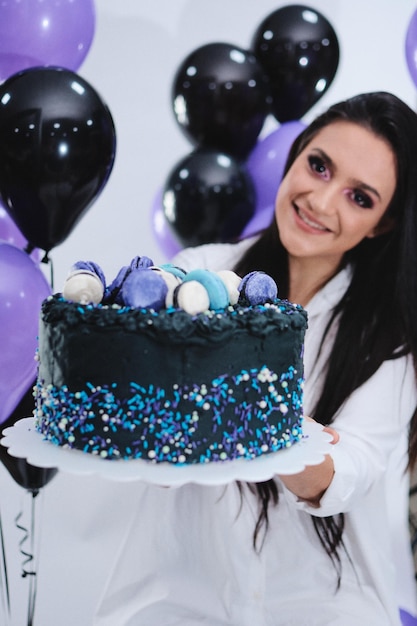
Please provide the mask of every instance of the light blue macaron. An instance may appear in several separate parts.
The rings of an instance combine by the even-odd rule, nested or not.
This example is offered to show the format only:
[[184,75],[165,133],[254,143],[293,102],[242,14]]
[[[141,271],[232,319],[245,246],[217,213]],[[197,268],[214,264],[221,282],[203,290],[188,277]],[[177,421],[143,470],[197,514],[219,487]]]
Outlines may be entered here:
[[194,280],[202,284],[207,291],[210,303],[210,309],[214,310],[226,308],[229,304],[229,296],[227,287],[221,278],[214,272],[204,269],[195,269],[187,273],[183,279],[183,282]]

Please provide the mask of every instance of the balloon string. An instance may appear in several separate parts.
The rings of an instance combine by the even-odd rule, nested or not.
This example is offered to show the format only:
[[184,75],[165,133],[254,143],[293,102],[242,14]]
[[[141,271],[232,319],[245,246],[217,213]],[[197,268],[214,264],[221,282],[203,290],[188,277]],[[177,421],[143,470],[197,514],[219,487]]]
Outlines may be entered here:
[[52,259],[49,258],[50,272],[50,283],[52,291],[54,291],[54,272]]
[[[45,253],[41,260],[42,263],[49,264],[50,268],[50,284],[53,291],[54,288],[54,275],[52,259],[48,256],[48,252],[45,252]],[[29,242],[25,246],[24,251],[29,255],[35,250],[35,246]]]
[[[37,588],[37,578],[36,571],[32,570],[29,582],[29,590],[28,613],[28,626],[33,626],[34,615],[35,611],[35,604]],[[38,492],[39,491],[32,491],[31,510],[31,545],[32,561],[33,559],[34,549],[35,527],[35,498]]]
[[47,251],[41,261],[42,263],[49,264],[50,270],[50,284],[53,292],[54,288],[54,272],[52,259],[48,256],[48,252]]
[[0,538],[2,557],[2,570],[0,578],[0,585],[2,589],[2,600],[7,614],[10,618],[10,600],[8,579],[7,566],[4,537],[1,518],[0,514]]
[[[31,519],[30,530],[18,523],[23,515],[22,511],[16,516],[15,521],[16,527],[23,532],[23,537],[19,543],[21,556],[25,557],[22,563],[22,577],[29,577],[28,619],[27,626],[33,626],[33,622],[35,609],[35,605],[37,586],[37,574],[34,567],[34,549],[35,527],[35,498],[39,491],[35,490],[31,492],[32,496],[31,507]],[[29,552],[24,549],[24,546],[30,540]],[[31,568],[28,569],[29,564],[31,564]]]

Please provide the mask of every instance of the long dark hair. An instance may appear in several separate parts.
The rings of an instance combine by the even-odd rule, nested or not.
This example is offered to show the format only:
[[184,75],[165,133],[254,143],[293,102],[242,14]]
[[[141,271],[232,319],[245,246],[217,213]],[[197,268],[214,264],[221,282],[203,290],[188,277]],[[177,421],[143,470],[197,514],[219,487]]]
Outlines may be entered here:
[[[334,105],[309,125],[295,141],[289,153],[284,176],[296,158],[321,129],[337,121],[350,121],[368,129],[390,145],[396,158],[396,189],[384,217],[392,219],[394,226],[390,231],[373,238],[366,238],[346,253],[343,262],[351,265],[353,274],[349,288],[336,307],[326,331],[338,318],[338,330],[328,362],[327,374],[322,391],[312,414],[315,420],[325,425],[331,424],[337,412],[351,393],[371,377],[385,360],[411,353],[417,370],[417,325],[415,318],[417,307],[417,114],[396,96],[385,92],[363,94]],[[282,297],[288,297],[289,283],[288,257],[280,239],[275,219],[237,264],[234,271],[242,275],[253,270],[264,270],[275,278]],[[335,564],[340,582],[340,549],[343,545],[344,515],[325,518],[313,517],[313,522],[322,544]],[[261,505],[261,511],[255,533],[255,545],[260,528],[268,525],[268,505],[278,500],[277,485],[272,480],[250,487],[257,492]],[[409,440],[409,466],[414,466],[417,456],[417,411],[410,423]]]

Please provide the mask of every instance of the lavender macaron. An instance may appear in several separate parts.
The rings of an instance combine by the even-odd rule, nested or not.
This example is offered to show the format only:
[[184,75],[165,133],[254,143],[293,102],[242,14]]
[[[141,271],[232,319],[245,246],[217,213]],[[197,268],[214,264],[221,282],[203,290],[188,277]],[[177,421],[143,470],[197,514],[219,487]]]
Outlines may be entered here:
[[97,275],[103,285],[104,289],[106,288],[106,279],[103,271],[101,267],[96,263],[92,261],[78,261],[70,268],[70,274],[76,271],[85,270],[92,273]]
[[239,302],[246,305],[252,305],[252,306],[272,301],[276,299],[278,294],[278,288],[273,278],[264,272],[260,271],[254,271],[245,275],[242,280],[239,287],[240,296],[239,297]]
[[143,256],[137,256],[133,258],[128,266],[123,266],[109,286],[106,289],[103,302],[107,304],[113,304],[124,305],[123,298],[121,294],[126,279],[128,278],[132,271],[149,269],[153,265],[153,261],[149,257]]
[[160,273],[149,269],[139,269],[131,271],[124,281],[120,291],[120,298],[124,305],[135,308],[153,309],[154,311],[158,311],[165,306],[165,302],[168,291],[167,283]]

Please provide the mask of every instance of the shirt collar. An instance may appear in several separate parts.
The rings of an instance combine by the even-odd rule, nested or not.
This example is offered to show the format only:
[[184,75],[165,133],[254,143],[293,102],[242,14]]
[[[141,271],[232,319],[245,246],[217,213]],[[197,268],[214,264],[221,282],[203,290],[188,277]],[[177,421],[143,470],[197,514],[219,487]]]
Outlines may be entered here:
[[333,309],[338,303],[346,291],[350,283],[352,275],[352,270],[351,266],[347,266],[340,271],[317,292],[305,307],[309,317],[310,318],[324,311]]

